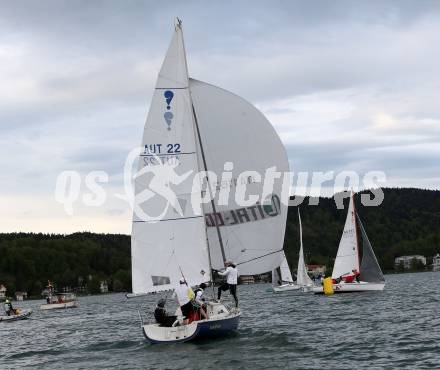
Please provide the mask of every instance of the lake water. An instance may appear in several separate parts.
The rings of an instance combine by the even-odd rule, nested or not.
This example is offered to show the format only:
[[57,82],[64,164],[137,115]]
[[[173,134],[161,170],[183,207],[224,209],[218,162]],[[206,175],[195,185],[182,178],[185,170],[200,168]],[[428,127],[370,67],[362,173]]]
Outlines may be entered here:
[[80,297],[81,308],[58,311],[41,312],[38,308],[43,301],[28,301],[19,306],[35,309],[31,319],[12,323],[0,323],[0,369],[24,368],[65,369],[96,368],[149,369],[258,369],[263,368],[282,369],[440,369],[440,273],[429,273],[386,275],[387,284],[384,292],[335,295],[327,297],[293,292],[273,294],[268,284],[239,286],[239,295],[242,314],[239,331],[230,337],[198,343],[185,343],[170,345],[151,345],[145,342],[140,327],[137,311],[138,304],[151,312],[159,295],[127,301],[122,294]]

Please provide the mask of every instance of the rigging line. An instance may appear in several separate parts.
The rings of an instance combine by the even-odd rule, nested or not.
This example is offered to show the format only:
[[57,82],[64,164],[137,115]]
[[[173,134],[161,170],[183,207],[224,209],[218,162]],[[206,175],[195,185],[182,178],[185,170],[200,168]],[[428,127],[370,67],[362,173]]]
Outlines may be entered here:
[[[168,271],[168,268],[172,258],[174,255],[175,254],[174,243],[173,244],[173,249],[171,254],[168,260],[164,270],[167,271]],[[174,241],[174,236],[173,239]]]
[[244,244],[242,242],[235,231],[234,229],[233,231],[232,227],[229,231],[230,231],[230,234],[233,234],[240,245],[242,247],[246,249],[247,249],[249,248],[245,248]]
[[157,87],[154,89],[159,90],[181,90],[188,89],[188,87]]
[[[202,204],[203,221],[207,245],[208,256],[209,270],[209,277],[211,282],[213,293],[214,298],[215,296],[214,285],[213,270],[211,252],[207,227],[205,217],[205,213]],[[203,163],[205,171],[207,171],[207,166],[205,156],[203,149],[200,133],[199,131],[197,118],[195,114],[195,110],[194,106],[191,101],[192,110],[194,119],[194,121],[197,133],[197,136],[202,156]],[[197,163],[199,167],[199,157],[200,156],[196,155]],[[221,235],[219,234],[220,239],[219,240],[222,247],[221,240]],[[209,186],[209,181],[207,178],[208,182],[208,188]],[[215,220],[215,221],[217,225],[217,220]],[[216,231],[219,233],[219,230]],[[190,93],[191,98],[191,90]],[[223,248],[222,251],[223,253]]]
[[281,250],[277,250],[266,254],[258,257],[253,258],[249,260],[238,263],[235,265],[240,265],[251,262],[252,261],[262,258],[263,258],[270,255],[277,253],[279,253],[283,251],[283,249],[279,249]]
[[[192,103],[192,110],[195,124],[199,143],[204,167],[204,169],[206,172],[208,171],[205,154],[203,148],[200,131],[194,105]],[[217,218],[218,217],[214,217],[214,221],[216,228],[222,255],[223,262],[226,262],[226,257],[222,238]],[[211,197],[211,205],[215,216],[217,213],[214,200],[212,196]],[[212,190],[210,184],[209,177],[207,173],[207,188],[209,189],[210,195],[212,195]],[[212,264],[211,267],[212,269]]]
[[189,219],[200,218],[204,216],[187,216],[189,217],[184,217],[172,218],[157,220],[134,220],[131,222],[136,223],[151,223],[162,222],[173,221],[177,221]]
[[187,155],[191,155],[197,153],[195,152],[180,152],[176,153],[171,153],[153,154],[141,154],[138,156],[143,157],[155,157],[172,156]]

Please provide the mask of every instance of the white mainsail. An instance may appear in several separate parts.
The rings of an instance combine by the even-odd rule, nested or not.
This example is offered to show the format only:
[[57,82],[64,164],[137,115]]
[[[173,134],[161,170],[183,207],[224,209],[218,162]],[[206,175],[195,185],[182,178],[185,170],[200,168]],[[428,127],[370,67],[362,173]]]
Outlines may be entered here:
[[306,286],[313,286],[313,282],[309,276],[307,272],[307,270],[304,259],[303,245],[302,232],[302,225],[300,213],[299,208],[298,209],[299,228],[300,230],[300,248],[298,261],[297,274],[297,285],[305,287]]
[[283,257],[282,262],[280,266],[281,278],[282,282],[285,283],[283,282],[293,283],[293,279],[292,276],[286,257],[284,252],[282,253]]
[[356,226],[356,217],[353,199],[353,194],[352,192],[350,199],[346,220],[342,236],[339,245],[337,255],[336,257],[332,274],[332,278],[335,279],[348,274],[352,274],[353,268],[360,272],[359,265],[359,255]]
[[[182,31],[178,24],[159,74],[146,123],[142,141],[142,152],[139,159],[138,175],[135,179],[135,201],[131,241],[132,249],[132,289],[134,294],[140,294],[171,289],[175,287],[183,274],[190,285],[198,284],[210,280],[210,269],[206,238],[206,230],[203,215],[195,214],[190,204],[193,179],[194,174],[199,171],[196,140],[185,53]],[[170,202],[158,193],[151,193],[151,189],[165,190],[164,196],[168,185],[178,197]],[[173,185],[160,183],[161,180],[174,181]],[[162,166],[162,163],[175,164],[173,168],[169,166]],[[193,171],[183,182],[184,174]]]
[[[183,275],[191,286],[210,280],[210,267],[220,269],[225,259],[233,260],[239,266],[240,274],[255,274],[270,271],[282,263],[282,251],[287,213],[287,198],[287,192],[282,192],[283,176],[290,169],[284,147],[272,126],[258,110],[238,96],[219,88],[199,81],[189,80],[182,31],[178,24],[159,74],[146,123],[142,143],[143,151],[139,159],[138,172],[135,178],[135,196],[132,235],[132,287],[134,295],[173,289]],[[219,202],[218,195],[215,201],[215,213],[212,204],[203,205],[203,214],[198,214],[192,205],[194,176],[200,170],[214,171],[219,177],[217,188],[229,188],[231,195],[226,203]],[[246,197],[264,194],[264,198],[244,206],[234,198],[235,189],[246,183]],[[230,179],[219,181],[227,161],[234,163]],[[273,188],[270,183],[263,187],[266,170],[278,171],[282,176],[274,175]],[[215,223],[215,217],[221,221],[219,229]],[[255,171],[259,174],[249,173],[243,175],[243,171]],[[206,166],[202,156],[202,149],[206,160]],[[224,247],[222,252],[220,239]]]
[[[274,183],[264,200],[252,202],[245,207],[235,200],[236,189],[242,184],[246,183],[246,197],[263,194],[265,171],[272,167],[283,174],[289,171],[289,165],[284,147],[273,127],[260,111],[239,96],[217,87],[200,81],[190,79],[190,89],[196,117],[198,121],[208,169],[217,174],[218,180],[216,184],[217,191],[224,192],[230,191],[227,202],[221,204],[219,194],[215,199],[216,215],[214,215],[211,204],[204,204],[206,222],[213,267],[219,269],[224,265],[214,216],[216,217],[224,246],[225,258],[234,261],[239,267],[240,274],[258,274],[273,270],[281,264],[287,212],[287,198],[282,201],[282,177],[274,179]],[[233,162],[230,178],[221,179],[226,162]],[[239,176],[244,171],[257,171],[262,177],[250,173]]]

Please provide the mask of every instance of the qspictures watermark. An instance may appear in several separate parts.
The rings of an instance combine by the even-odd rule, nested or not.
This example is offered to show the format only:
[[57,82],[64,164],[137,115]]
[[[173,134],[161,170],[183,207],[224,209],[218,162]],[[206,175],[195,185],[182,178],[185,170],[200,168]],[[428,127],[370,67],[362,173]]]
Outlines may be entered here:
[[[187,211],[196,216],[203,214],[203,205],[209,203],[215,198],[215,205],[227,207],[230,203],[247,210],[256,218],[261,207],[274,206],[276,197],[278,203],[287,206],[298,206],[304,202],[305,196],[295,196],[295,190],[300,188],[314,195],[309,198],[308,205],[317,205],[325,187],[327,192],[332,188],[337,209],[343,209],[343,199],[349,196],[347,189],[357,189],[362,187],[370,190],[370,194],[361,194],[361,203],[365,206],[379,206],[385,197],[379,185],[386,183],[386,174],[381,171],[370,171],[360,176],[356,171],[300,172],[280,171],[275,167],[269,167],[262,173],[251,169],[235,173],[233,162],[225,162],[221,173],[206,171],[182,170],[179,166],[182,162],[178,155],[164,157],[152,154],[142,158],[142,148],[132,150],[127,156],[123,170],[124,190],[123,194],[115,193],[109,194],[104,185],[109,184],[109,175],[104,171],[91,171],[84,176],[75,170],[63,171],[58,175],[55,187],[55,200],[63,205],[65,212],[69,215],[74,215],[75,205],[80,204],[90,207],[102,207],[111,196],[127,201],[137,219],[148,222],[160,221],[171,211],[182,218]],[[154,214],[150,214],[150,209],[154,209]],[[182,192],[187,195],[182,197]]]

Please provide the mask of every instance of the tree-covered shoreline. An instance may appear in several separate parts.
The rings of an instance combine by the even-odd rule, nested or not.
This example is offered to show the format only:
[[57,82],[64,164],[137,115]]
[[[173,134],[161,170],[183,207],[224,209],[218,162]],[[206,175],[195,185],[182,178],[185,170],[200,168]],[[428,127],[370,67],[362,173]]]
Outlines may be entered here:
[[[87,232],[81,232],[68,235],[33,233],[0,233],[0,284],[6,285],[11,296],[15,291],[26,291],[31,296],[38,296],[49,280],[56,282],[59,290],[65,287],[83,287],[87,293],[99,293],[99,281],[107,281],[110,291],[131,291],[131,275],[130,236],[118,234],[98,234]],[[384,189],[384,201],[379,207],[367,207],[360,204],[360,193],[355,196],[356,207],[382,268],[386,272],[394,271],[394,258],[401,255],[421,254],[429,258],[440,252],[440,191],[402,188],[404,189]],[[317,206],[309,205],[310,199],[306,197],[300,206],[303,228],[303,239],[307,263],[332,266],[345,221],[348,198],[344,200],[345,209],[337,209],[333,198],[320,198]],[[284,246],[290,266],[295,269],[299,247],[299,232],[297,214],[297,207],[289,207]]]

